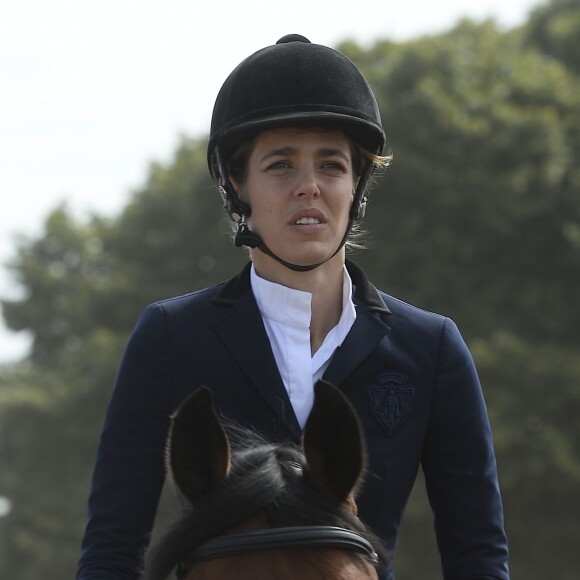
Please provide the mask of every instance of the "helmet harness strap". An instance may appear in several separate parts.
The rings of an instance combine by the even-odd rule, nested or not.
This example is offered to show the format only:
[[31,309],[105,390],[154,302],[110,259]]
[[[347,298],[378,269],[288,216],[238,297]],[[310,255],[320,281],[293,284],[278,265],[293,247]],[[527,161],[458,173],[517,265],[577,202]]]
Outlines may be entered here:
[[365,216],[367,198],[364,192],[368,180],[373,170],[373,165],[372,161],[367,161],[358,181],[353,200],[349,213],[349,221],[344,235],[339,245],[333,254],[321,262],[309,265],[301,265],[288,262],[275,254],[265,243],[259,235],[250,230],[245,220],[251,213],[251,207],[237,196],[235,189],[223,165],[218,145],[215,149],[215,159],[221,183],[218,189],[224,201],[224,207],[231,217],[239,216],[237,221],[238,227],[234,240],[235,247],[245,246],[258,249],[284,266],[292,270],[301,272],[310,271],[322,265],[334,257],[343,247],[347,241],[355,221],[360,220]]

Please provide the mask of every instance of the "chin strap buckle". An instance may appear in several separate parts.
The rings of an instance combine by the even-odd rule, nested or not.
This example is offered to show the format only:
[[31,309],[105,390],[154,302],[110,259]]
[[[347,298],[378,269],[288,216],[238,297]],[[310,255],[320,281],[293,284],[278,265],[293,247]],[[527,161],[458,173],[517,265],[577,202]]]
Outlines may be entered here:
[[238,222],[238,228],[234,239],[234,243],[236,247],[246,246],[251,248],[255,248],[259,246],[262,242],[261,238],[258,235],[251,231],[245,222],[244,216],[242,215]]

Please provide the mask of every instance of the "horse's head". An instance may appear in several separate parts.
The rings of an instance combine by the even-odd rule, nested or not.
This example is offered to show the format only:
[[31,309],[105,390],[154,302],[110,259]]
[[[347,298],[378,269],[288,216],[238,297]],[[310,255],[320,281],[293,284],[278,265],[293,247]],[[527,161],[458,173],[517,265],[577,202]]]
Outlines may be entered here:
[[211,392],[203,386],[185,401],[173,418],[168,449],[168,466],[176,484],[191,506],[185,515],[169,532],[154,551],[148,567],[148,580],[162,580],[177,566],[179,575],[188,580],[217,579],[226,580],[299,578],[303,580],[331,578],[335,580],[376,578],[377,552],[383,554],[381,545],[357,518],[355,497],[365,469],[365,449],[359,421],[350,404],[338,389],[321,382],[315,386],[315,402],[304,430],[301,449],[295,446],[268,443],[255,434],[244,432],[243,442],[238,441],[233,450],[226,432],[213,411]]

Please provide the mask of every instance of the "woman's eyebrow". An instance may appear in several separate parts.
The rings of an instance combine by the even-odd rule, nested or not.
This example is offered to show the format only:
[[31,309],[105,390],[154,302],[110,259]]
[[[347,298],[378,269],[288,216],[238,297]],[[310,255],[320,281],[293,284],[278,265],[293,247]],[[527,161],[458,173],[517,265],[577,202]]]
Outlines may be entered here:
[[[283,156],[290,156],[296,154],[297,150],[295,147],[288,146],[271,150],[267,152],[259,158],[260,163],[272,157]],[[321,157],[327,157],[338,156],[346,161],[350,161],[350,155],[341,148],[327,147],[323,147],[317,150],[317,155]]]
[[337,156],[342,158],[346,161],[350,161],[351,158],[349,154],[345,151],[343,149],[337,148],[324,147],[317,151],[318,155],[322,157],[328,157]]
[[296,153],[296,149],[292,147],[288,146],[285,147],[274,149],[267,152],[259,158],[259,161],[264,161],[271,157],[282,156],[288,156],[292,155]]

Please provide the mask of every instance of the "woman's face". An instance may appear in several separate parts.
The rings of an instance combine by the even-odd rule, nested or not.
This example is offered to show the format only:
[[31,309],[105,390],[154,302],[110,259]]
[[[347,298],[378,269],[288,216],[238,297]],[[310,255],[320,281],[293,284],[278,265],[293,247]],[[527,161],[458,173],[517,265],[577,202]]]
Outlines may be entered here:
[[[332,256],[340,244],[347,228],[349,211],[353,199],[355,182],[350,141],[343,132],[287,128],[265,131],[256,138],[254,147],[249,157],[245,180],[241,183],[233,182],[241,199],[249,204],[252,210],[247,222],[252,231],[260,235],[268,247],[278,256],[289,262],[302,265],[318,263]],[[253,258],[259,255],[254,251]]]

